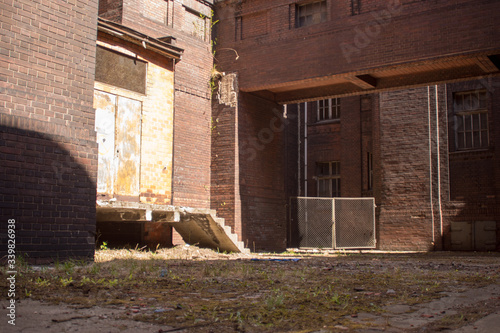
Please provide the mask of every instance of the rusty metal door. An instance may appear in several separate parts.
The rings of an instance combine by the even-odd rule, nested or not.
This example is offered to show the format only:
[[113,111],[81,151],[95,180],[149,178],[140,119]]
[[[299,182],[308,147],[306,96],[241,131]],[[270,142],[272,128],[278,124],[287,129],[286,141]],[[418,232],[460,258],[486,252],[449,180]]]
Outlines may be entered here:
[[121,97],[117,97],[117,108],[115,138],[116,156],[115,154],[116,172],[114,186],[115,196],[139,197],[140,191],[139,185],[140,169],[141,133],[141,102],[127,98]]
[[108,199],[113,197],[114,181],[114,165],[115,143],[115,124],[116,96],[114,95],[99,91],[95,91],[94,96],[94,107],[96,111],[95,128],[97,133],[98,153],[98,167],[97,190],[98,195],[103,199]]
[[141,115],[142,105],[139,101],[95,90],[94,97],[94,106],[96,110],[96,120],[95,125],[99,147],[97,192],[100,199],[109,199],[115,197],[122,199],[136,199],[140,193],[139,183],[140,173],[141,129]]

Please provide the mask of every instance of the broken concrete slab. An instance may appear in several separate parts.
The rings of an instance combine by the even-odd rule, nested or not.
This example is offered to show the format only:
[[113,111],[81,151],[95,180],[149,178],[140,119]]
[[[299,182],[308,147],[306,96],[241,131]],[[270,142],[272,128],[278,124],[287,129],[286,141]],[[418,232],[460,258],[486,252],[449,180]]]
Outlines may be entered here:
[[214,212],[209,210],[205,210],[185,208],[180,208],[180,221],[171,224],[179,234],[183,237],[184,241],[190,244],[195,244],[201,247],[206,247],[228,252],[249,252],[249,250],[244,248],[244,243],[237,240],[237,235],[232,233],[230,227],[224,225],[224,220],[215,216]]
[[224,219],[216,216],[216,211],[208,209],[149,204],[136,202],[111,201],[97,201],[97,221],[101,222],[138,221],[154,222],[155,223],[161,222],[166,223],[171,226],[182,236],[184,241],[189,244],[195,244],[199,246],[227,252],[250,252],[244,246],[243,242],[239,241],[237,235],[232,233],[231,228],[224,224]]
[[[395,304],[389,305],[383,308],[385,312],[379,315],[364,313],[360,313],[355,317],[345,317],[351,321],[366,324],[370,324],[372,328],[356,330],[359,332],[368,333],[383,330],[387,332],[401,332],[401,331],[422,329],[444,318],[458,313],[458,309],[465,307],[472,307],[476,304],[483,302],[500,295],[500,285],[493,284],[483,288],[471,289],[464,292],[447,293],[443,293],[443,297],[427,303],[417,304],[412,306]],[[500,316],[498,310],[496,312],[487,316],[473,324],[455,331],[463,333],[472,332],[489,332],[488,330],[478,330],[473,328],[482,325],[483,329],[496,328],[500,325]]]

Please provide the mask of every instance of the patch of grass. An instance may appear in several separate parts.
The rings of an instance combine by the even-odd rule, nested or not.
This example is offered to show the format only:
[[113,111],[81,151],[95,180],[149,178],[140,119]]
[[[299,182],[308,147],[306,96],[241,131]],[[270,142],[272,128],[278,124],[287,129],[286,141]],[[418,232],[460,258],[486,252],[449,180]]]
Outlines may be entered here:
[[[350,325],[344,318],[360,312],[381,314],[386,304],[417,304],[444,296],[442,292],[465,290],[498,282],[499,256],[475,256],[474,260],[457,268],[454,258],[439,254],[425,255],[336,254],[307,256],[291,253],[279,254],[280,258],[295,255],[302,260],[295,262],[251,261],[248,255],[225,254],[192,246],[151,251],[140,249],[105,249],[96,251],[94,263],[72,261],[58,262],[35,272],[27,265],[20,268],[19,283],[27,291],[21,296],[55,303],[62,302],[91,306],[101,304],[116,304],[130,310],[132,306],[141,306],[140,314],[129,313],[126,317],[177,327],[204,324],[204,332],[211,330],[223,333],[236,331],[261,332],[316,330],[341,324]],[[446,326],[461,321],[459,317],[448,317],[441,325]],[[273,258],[274,254],[263,254],[258,258]],[[0,285],[0,292],[6,294],[4,285]],[[481,265],[490,269],[477,269],[477,265]]]

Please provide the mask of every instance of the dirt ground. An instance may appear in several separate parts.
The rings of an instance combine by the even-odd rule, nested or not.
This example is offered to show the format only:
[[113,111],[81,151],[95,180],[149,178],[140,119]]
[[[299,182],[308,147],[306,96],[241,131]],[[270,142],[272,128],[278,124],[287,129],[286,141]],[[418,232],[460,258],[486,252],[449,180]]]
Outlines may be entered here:
[[[94,264],[70,261],[43,267],[17,263],[15,326],[9,324],[9,298],[4,296],[0,302],[0,332],[281,332],[485,332],[497,332],[500,325],[500,254],[435,252],[431,253],[308,253],[289,252],[280,254],[225,254],[189,245],[154,252],[133,250],[97,250]],[[9,295],[7,268],[0,271],[0,288],[2,295]]]

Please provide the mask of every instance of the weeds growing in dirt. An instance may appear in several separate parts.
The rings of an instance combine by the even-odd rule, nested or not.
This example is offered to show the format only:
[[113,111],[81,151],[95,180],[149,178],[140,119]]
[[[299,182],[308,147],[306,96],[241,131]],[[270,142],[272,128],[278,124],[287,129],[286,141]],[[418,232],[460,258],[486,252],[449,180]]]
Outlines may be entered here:
[[[385,306],[392,304],[415,304],[441,297],[443,292],[464,290],[468,288],[488,285],[497,281],[500,264],[497,256],[476,257],[469,265],[457,266],[459,259],[434,255],[331,254],[327,256],[318,254],[311,256],[298,253],[268,254],[227,254],[200,248],[179,246],[175,248],[150,251],[142,249],[101,249],[96,251],[94,262],[72,261],[58,261],[49,266],[31,267],[27,263],[19,264],[19,289],[27,291],[20,296],[55,303],[68,303],[85,306],[104,305],[116,307],[123,310],[123,317],[177,327],[194,326],[224,332],[244,331],[251,332],[274,332],[278,328],[283,331],[292,330],[316,330],[341,324],[350,326],[347,318],[360,312],[382,314]],[[271,261],[267,259],[292,257],[299,261]],[[455,326],[461,319],[449,317]],[[0,289],[6,295],[4,283]],[[0,274],[7,274],[4,267]]]

